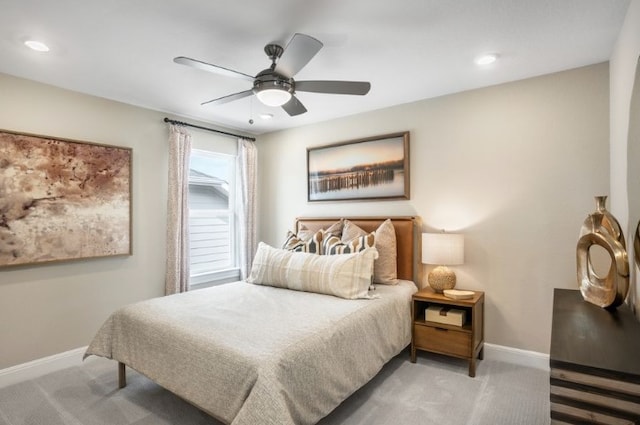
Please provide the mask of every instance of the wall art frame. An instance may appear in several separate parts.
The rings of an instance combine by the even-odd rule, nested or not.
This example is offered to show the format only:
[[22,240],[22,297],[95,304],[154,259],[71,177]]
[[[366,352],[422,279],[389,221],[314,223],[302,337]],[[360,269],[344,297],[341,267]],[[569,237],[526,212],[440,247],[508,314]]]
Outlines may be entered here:
[[354,200],[387,200],[410,199],[410,166],[409,159],[410,133],[407,131],[307,148],[307,198],[308,202]]
[[114,256],[132,256],[132,148],[18,132],[0,129],[0,267],[16,266]]

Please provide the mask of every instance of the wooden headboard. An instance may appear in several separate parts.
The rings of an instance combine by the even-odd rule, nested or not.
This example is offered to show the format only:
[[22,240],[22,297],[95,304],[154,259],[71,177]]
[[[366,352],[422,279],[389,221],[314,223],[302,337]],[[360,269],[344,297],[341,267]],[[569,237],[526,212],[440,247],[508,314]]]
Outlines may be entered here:
[[[397,245],[397,266],[398,278],[413,281],[419,288],[422,282],[421,273],[422,268],[420,263],[421,257],[421,221],[419,217],[341,217],[349,220],[367,232],[371,232],[377,229],[382,222],[388,218],[391,219],[395,229]],[[316,218],[300,217],[296,219],[295,228],[297,233],[303,223],[310,231],[317,231],[323,228],[326,228],[340,219],[340,217],[322,217]]]

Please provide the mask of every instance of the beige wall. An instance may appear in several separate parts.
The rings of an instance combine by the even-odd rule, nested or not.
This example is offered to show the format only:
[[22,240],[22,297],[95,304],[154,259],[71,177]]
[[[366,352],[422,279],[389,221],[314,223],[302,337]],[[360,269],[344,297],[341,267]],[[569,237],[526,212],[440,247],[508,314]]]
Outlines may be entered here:
[[164,286],[164,257],[165,236],[163,231],[166,221],[167,129],[159,113],[80,94],[0,74],[0,128],[11,130],[129,147],[133,147],[133,256],[14,268],[0,268],[0,369],[9,366],[87,345],[95,332],[111,311],[124,304],[162,294]]
[[[63,263],[0,269],[0,369],[87,345],[101,324],[112,311],[127,303],[162,295],[164,291],[167,167],[167,124],[161,121],[165,114],[57,88],[0,74],[0,128],[4,129],[129,147],[133,148],[133,255],[129,257],[95,259]],[[232,152],[236,145],[233,139],[193,130],[195,148],[208,148],[213,144]]]
[[[297,216],[401,215],[414,214],[422,217],[425,231],[444,229],[466,234],[465,264],[456,268],[459,287],[486,291],[486,342],[534,351],[549,353],[552,297],[554,287],[577,288],[575,266],[575,246],[582,221],[596,207],[592,196],[609,192],[609,114],[608,63],[408,104],[305,127],[264,135],[259,141],[260,239],[274,245],[280,244]],[[406,201],[307,203],[306,198],[306,147],[405,130],[411,132],[411,199]]]
[[[273,244],[280,243],[296,215],[421,215],[425,230],[445,229],[462,231],[467,235],[466,264],[457,268],[460,286],[487,291],[487,342],[543,352],[548,352],[552,287],[575,287],[574,254],[576,234],[585,215],[593,209],[592,195],[608,191],[608,66],[603,64],[576,70],[395,107],[312,126],[263,136],[259,141],[261,239]],[[0,369],[86,345],[110,312],[125,304],[163,294],[166,205],[166,125],[162,121],[163,114],[0,74],[0,128],[129,147],[133,147],[133,256],[4,269],[0,269]],[[411,201],[306,203],[306,147],[402,130],[411,130]]]
[[[637,175],[637,170],[629,169],[628,165],[632,165],[637,158],[628,158],[628,132],[630,115],[629,110],[636,72],[636,67],[640,54],[640,0],[635,0],[630,3],[626,17],[611,58],[610,93],[610,118],[611,124],[610,133],[611,181],[612,211],[619,220],[627,238],[627,242],[630,250],[632,239],[639,216],[640,211],[629,211],[637,204],[640,190],[636,181],[634,185],[628,184],[628,177],[633,171]],[[639,272],[631,256],[631,302],[636,308],[636,313],[640,315],[640,290],[638,283]],[[638,161],[634,165],[638,167]]]

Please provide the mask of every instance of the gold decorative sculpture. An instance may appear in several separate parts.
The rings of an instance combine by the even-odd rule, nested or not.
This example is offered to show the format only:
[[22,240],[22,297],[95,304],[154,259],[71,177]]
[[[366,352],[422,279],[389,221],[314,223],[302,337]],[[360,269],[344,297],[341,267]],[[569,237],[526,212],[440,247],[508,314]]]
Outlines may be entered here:
[[[596,196],[596,211],[590,214],[583,223],[577,245],[577,275],[581,293],[585,300],[600,307],[614,309],[623,303],[627,295],[629,287],[629,265],[624,236],[618,222],[613,215],[606,210],[606,196]],[[599,245],[607,251],[611,258],[611,264],[608,272],[605,277],[598,276],[593,269],[589,250],[594,245]]]

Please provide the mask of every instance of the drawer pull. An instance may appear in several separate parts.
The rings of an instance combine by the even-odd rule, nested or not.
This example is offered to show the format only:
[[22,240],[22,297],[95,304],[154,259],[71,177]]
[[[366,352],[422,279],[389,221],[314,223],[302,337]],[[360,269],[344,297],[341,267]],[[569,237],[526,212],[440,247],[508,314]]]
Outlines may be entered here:
[[449,330],[444,328],[435,327],[434,329],[436,329],[438,331],[442,331],[446,332]]

